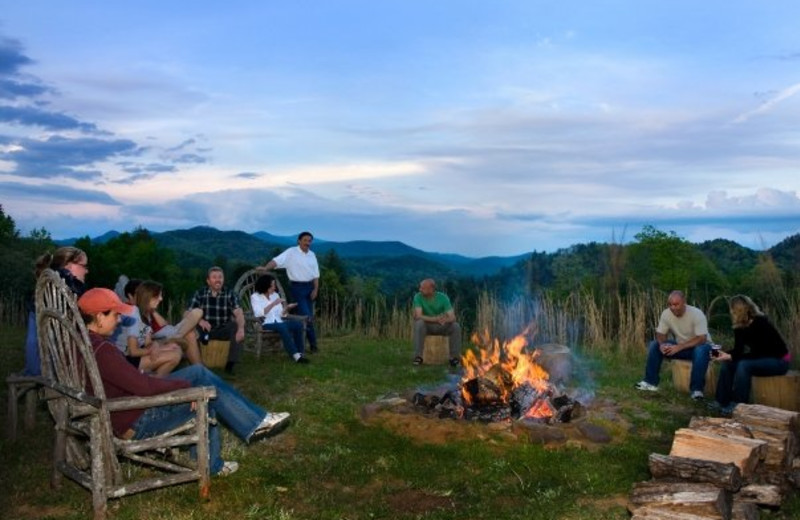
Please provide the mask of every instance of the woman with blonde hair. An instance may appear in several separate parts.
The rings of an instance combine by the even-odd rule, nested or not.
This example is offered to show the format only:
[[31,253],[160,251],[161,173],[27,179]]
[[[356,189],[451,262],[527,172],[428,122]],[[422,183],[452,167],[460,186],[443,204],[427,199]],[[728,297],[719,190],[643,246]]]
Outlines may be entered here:
[[151,340],[165,342],[174,342],[181,346],[189,362],[193,364],[201,364],[202,362],[195,329],[202,316],[202,309],[192,309],[186,312],[182,320],[175,325],[171,324],[156,310],[163,299],[163,287],[160,283],[150,280],[145,280],[137,288],[135,294],[135,304],[139,311],[142,324],[150,330]]
[[[65,246],[57,249],[53,252],[46,252],[37,259],[34,266],[34,275],[37,279],[42,272],[48,268],[57,272],[75,295],[76,299],[86,291],[85,278],[89,271],[88,266],[88,256],[84,251],[76,247]],[[40,358],[38,348],[35,308],[32,294],[27,304],[28,310],[28,328],[25,343],[25,362],[24,375],[37,376],[41,374]]]
[[720,362],[720,372],[716,389],[716,402],[712,405],[726,415],[731,414],[737,403],[747,403],[750,397],[752,377],[778,376],[783,375],[788,371],[791,359],[786,343],[779,332],[760,309],[747,295],[737,295],[730,298],[729,306],[734,332],[734,345],[731,351],[719,351],[717,355],[712,349],[712,360]]

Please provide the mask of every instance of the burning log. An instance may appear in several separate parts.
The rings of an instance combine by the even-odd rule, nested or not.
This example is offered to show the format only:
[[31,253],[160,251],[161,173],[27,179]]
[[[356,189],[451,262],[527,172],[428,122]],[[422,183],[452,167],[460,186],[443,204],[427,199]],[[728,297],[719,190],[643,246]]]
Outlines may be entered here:
[[635,484],[630,497],[629,509],[634,518],[653,519],[701,519],[708,518],[730,520],[732,507],[732,496],[730,492],[710,484],[678,482],[674,483],[652,481]]
[[654,453],[649,455],[649,468],[652,475],[655,479],[666,480],[673,480],[677,479],[692,482],[709,483],[721,488],[735,492],[741,487],[742,483],[741,473],[738,467],[731,463],[726,463],[663,455]]
[[[463,385],[463,389],[469,396],[469,402],[479,404],[492,404],[504,402],[507,394],[506,385],[501,377],[489,377],[483,376],[466,381]],[[487,376],[496,375],[487,373]]]

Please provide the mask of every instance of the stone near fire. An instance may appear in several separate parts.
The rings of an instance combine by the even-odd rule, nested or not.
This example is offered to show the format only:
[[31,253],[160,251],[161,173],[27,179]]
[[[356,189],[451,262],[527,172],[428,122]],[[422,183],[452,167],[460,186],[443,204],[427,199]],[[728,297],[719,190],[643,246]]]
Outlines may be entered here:
[[560,428],[540,423],[533,420],[524,419],[513,422],[512,431],[520,435],[526,435],[529,441],[534,444],[561,444],[567,441],[567,434]]
[[564,345],[552,343],[535,346],[539,353],[535,361],[549,373],[549,382],[559,385],[567,384],[571,381],[574,367],[574,361],[570,348]]
[[577,428],[584,437],[593,442],[599,444],[606,444],[611,442],[612,438],[606,429],[602,426],[586,422],[577,424]]

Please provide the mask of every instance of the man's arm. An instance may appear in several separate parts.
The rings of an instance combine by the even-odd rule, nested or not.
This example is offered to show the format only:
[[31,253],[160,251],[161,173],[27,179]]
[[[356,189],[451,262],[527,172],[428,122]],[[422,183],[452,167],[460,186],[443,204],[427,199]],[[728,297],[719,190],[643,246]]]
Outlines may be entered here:
[[264,269],[267,270],[274,270],[277,266],[276,260],[272,259],[263,266]]
[[236,324],[237,324],[236,341],[240,342],[244,340],[245,334],[245,319],[244,314],[241,307],[237,307],[233,312]]
[[664,344],[660,341],[662,353],[669,356],[686,349],[692,348],[706,342],[707,340],[707,335],[703,334],[692,337],[686,341],[675,344]]
[[413,310],[413,320],[421,320],[430,323],[437,323],[442,324],[449,323],[457,321],[455,315],[453,308],[449,310],[444,313],[434,316],[428,316],[424,315],[421,307],[415,307]]
[[319,278],[315,278],[312,280],[313,282],[314,287],[310,295],[311,300],[315,300],[317,298],[319,286]]

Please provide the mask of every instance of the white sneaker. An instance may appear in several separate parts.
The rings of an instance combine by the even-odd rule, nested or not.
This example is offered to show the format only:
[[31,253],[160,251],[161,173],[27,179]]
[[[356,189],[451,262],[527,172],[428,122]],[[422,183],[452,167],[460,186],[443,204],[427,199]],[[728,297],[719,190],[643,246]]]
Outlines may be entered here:
[[227,476],[232,474],[236,472],[239,468],[238,462],[234,461],[223,461],[223,468],[216,475],[223,476]]
[[699,401],[704,399],[704,395],[702,391],[692,391],[690,396],[692,400]]
[[286,412],[272,413],[268,412],[262,420],[261,422],[250,435],[247,440],[248,443],[255,439],[266,436],[271,433],[275,433],[287,425],[290,414]]
[[658,391],[658,387],[650,384],[643,380],[639,382],[635,385],[636,389],[645,391],[654,392]]

